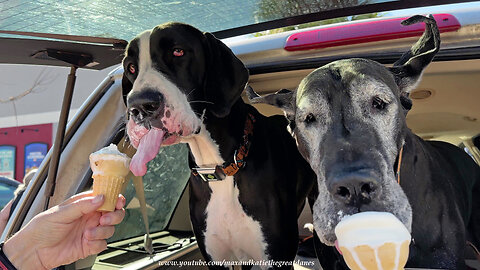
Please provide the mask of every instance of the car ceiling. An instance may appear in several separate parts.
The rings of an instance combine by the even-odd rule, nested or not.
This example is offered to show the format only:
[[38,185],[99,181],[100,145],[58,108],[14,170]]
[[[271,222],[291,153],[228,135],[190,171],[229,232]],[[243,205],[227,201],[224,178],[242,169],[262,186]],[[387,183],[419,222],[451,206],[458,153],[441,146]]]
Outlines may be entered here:
[[[219,37],[226,37],[312,21],[348,16],[355,14],[388,11],[406,8],[453,3],[461,3],[467,1],[455,0],[419,1],[365,0],[330,1],[310,0],[298,2],[294,1],[258,0],[237,1],[233,0],[208,0],[199,2],[183,0],[173,1],[161,1],[149,0],[138,2],[116,0],[112,1],[73,0],[69,1],[29,0],[2,0],[0,4],[0,63],[54,65],[70,65],[38,54],[48,50],[60,50],[64,53],[86,54],[94,59],[86,68],[102,69],[120,62],[126,42],[145,29],[150,29],[160,23],[170,21],[182,21],[193,25],[204,31],[211,31]],[[27,40],[26,36],[35,37]]]

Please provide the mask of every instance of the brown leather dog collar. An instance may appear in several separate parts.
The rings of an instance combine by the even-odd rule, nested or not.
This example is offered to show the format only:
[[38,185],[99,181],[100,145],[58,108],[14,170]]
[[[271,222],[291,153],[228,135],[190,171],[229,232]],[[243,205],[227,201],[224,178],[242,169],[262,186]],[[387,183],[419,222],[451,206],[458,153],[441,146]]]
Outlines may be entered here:
[[403,153],[403,149],[404,145],[402,145],[402,147],[400,149],[398,159],[397,169],[396,171],[397,183],[400,184],[400,172],[402,160]]
[[243,142],[235,152],[233,158],[233,163],[225,163],[222,165],[218,165],[213,168],[192,168],[191,171],[194,176],[200,176],[205,182],[212,181],[219,181],[224,180],[226,176],[233,176],[242,168],[246,166],[246,159],[248,155],[251,144],[250,138],[253,136],[254,123],[256,121],[254,116],[250,113],[248,113],[245,123],[244,130],[243,138]]

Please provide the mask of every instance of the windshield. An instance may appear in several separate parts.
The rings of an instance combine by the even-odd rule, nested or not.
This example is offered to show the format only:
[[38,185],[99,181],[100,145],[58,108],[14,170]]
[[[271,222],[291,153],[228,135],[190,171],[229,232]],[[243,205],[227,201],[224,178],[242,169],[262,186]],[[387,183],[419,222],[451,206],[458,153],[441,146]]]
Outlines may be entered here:
[[117,0],[109,1],[87,0],[68,0],[62,1],[40,0],[36,1],[24,0],[7,0],[0,2],[0,30],[76,35],[117,38],[130,40],[138,33],[162,23],[170,21],[178,21],[191,24],[204,31],[214,32],[234,28],[290,17],[320,12],[388,2],[402,2],[387,0],[345,0],[341,1],[333,0],[306,0],[302,1],[290,0],[203,0],[199,1],[183,0],[163,0],[127,1]]

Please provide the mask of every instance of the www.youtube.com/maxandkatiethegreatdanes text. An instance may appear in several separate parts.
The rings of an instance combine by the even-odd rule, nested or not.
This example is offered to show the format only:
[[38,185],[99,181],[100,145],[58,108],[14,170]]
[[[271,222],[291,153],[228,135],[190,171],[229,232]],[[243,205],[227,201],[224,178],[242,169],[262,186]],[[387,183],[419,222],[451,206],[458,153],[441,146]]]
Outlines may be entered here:
[[242,265],[249,266],[265,266],[270,267],[293,266],[293,264],[303,266],[314,266],[315,262],[311,261],[301,261],[303,260],[288,261],[261,260],[234,261],[222,260],[224,261],[215,261],[193,260],[189,260],[187,261],[160,261],[159,264],[161,266],[174,266],[178,267],[205,266],[238,266]]

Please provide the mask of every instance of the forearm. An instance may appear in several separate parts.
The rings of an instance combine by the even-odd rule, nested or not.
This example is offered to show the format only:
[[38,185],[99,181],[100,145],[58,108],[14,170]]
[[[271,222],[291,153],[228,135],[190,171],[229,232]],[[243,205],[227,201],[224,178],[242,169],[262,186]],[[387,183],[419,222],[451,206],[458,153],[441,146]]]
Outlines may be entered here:
[[41,269],[46,269],[42,264],[38,256],[37,249],[31,242],[29,237],[25,237],[22,235],[22,231],[20,231],[5,242],[3,248],[4,253],[10,261],[18,270]]

